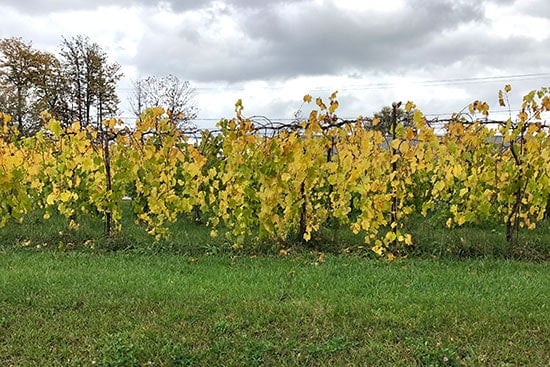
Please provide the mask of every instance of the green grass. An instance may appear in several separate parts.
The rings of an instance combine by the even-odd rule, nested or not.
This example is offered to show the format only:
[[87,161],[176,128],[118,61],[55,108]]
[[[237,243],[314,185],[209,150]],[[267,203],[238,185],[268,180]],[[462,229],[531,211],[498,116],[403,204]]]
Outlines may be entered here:
[[[80,231],[67,230],[67,222],[57,215],[45,222],[39,212],[29,214],[23,224],[11,223],[0,230],[0,366],[86,366],[275,365],[379,365],[426,366],[465,365],[477,366],[550,365],[550,220],[542,221],[535,231],[522,230],[513,243],[505,242],[503,226],[487,224],[447,230],[439,217],[413,218],[407,225],[416,245],[401,252],[406,258],[391,262],[379,260],[364,246],[361,238],[340,226],[326,226],[306,247],[291,240],[284,244],[253,242],[243,251],[233,251],[223,235],[213,240],[205,226],[184,220],[170,226],[171,237],[157,241],[148,236],[144,228],[133,223],[128,204],[124,205],[123,230],[110,239],[103,238],[101,220],[84,217]],[[280,247],[291,248],[290,256],[278,257]],[[318,261],[320,252],[326,253],[326,262]]]
[[132,217],[130,203],[124,203],[123,208],[122,230],[120,232],[114,231],[113,238],[105,239],[103,233],[103,221],[97,216],[79,217],[80,229],[75,231],[68,228],[67,220],[59,215],[54,215],[48,220],[44,220],[42,212],[38,211],[30,213],[21,224],[12,221],[6,226],[0,229],[0,251],[17,251],[22,248],[35,249],[42,251],[53,250],[76,250],[80,251],[84,250],[93,252],[118,251],[152,254],[160,253],[183,254],[195,254],[216,253],[229,248],[221,241],[210,237],[210,230],[205,225],[184,219],[174,224],[169,224],[170,236],[159,241],[148,235],[144,226],[137,225]]
[[[225,240],[222,230],[217,238],[210,238],[210,228],[185,218],[169,226],[170,237],[157,241],[147,234],[145,228],[134,223],[129,202],[123,204],[122,230],[107,240],[103,237],[103,223],[96,217],[80,218],[81,227],[79,231],[69,230],[65,219],[55,215],[48,221],[43,220],[42,215],[39,211],[29,214],[22,224],[11,222],[5,227],[0,229],[0,252],[18,250],[22,247],[35,248],[42,250],[61,250],[122,251],[145,254],[169,253],[190,256],[200,256],[206,254],[231,254],[233,241]],[[412,216],[405,225],[404,231],[412,234],[414,246],[402,249],[400,255],[419,258],[459,259],[488,258],[510,259],[534,261],[550,261],[550,218],[540,222],[535,230],[522,229],[510,244],[505,239],[505,226],[500,224],[468,225],[458,228],[449,229],[444,226],[445,220],[437,212],[426,218]],[[348,253],[358,253],[371,258],[375,257],[365,245],[361,234],[355,235],[346,227],[337,224],[324,226],[305,246],[292,238],[286,243],[271,243],[264,241],[249,241],[244,250],[258,255],[277,254],[281,247],[292,247],[295,252],[312,250],[335,254]]]
[[414,248],[409,251],[411,256],[460,259],[475,258],[489,258],[512,259],[534,261],[550,261],[550,219],[546,219],[540,222],[534,230],[520,229],[509,244],[505,239],[506,228],[504,224],[487,223],[483,225],[465,225],[461,227],[450,229],[446,228],[442,219],[437,217],[437,213],[427,218],[415,218],[409,224],[407,229],[413,234]]
[[403,259],[391,263],[352,256],[327,256],[325,262],[319,262],[315,253],[280,257],[231,257],[224,255],[193,257],[166,254],[148,255],[124,252],[113,253],[4,251],[0,256],[0,366],[91,366],[262,365],[358,365],[421,366],[457,365],[511,366],[520,365],[541,366],[550,365],[550,264],[497,260],[455,260]]

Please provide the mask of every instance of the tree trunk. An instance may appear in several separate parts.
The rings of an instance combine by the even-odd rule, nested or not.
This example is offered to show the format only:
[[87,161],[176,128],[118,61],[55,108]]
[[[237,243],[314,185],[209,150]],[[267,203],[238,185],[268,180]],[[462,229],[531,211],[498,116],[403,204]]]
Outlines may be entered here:
[[[108,131],[104,131],[103,137],[104,151],[104,159],[106,178],[106,191],[108,199],[107,205],[111,206],[111,197],[112,185],[111,168],[110,155],[109,138]],[[106,238],[110,238],[112,234],[112,213],[110,209],[106,209],[105,218],[104,235]]]
[[300,188],[300,192],[303,202],[301,208],[300,218],[299,231],[299,238],[301,243],[305,243],[304,234],[305,236],[307,225],[307,204],[305,192],[305,184],[306,183],[302,182]]
[[[391,212],[390,225],[393,225],[393,230],[395,234],[396,239],[393,241],[392,246],[396,247],[398,242],[397,237],[397,232],[398,228],[397,223],[398,219],[397,215],[398,205],[397,194],[393,190],[394,190],[392,185],[392,194]],[[397,117],[397,110],[401,104],[401,102],[392,104],[391,127],[391,133],[392,141],[396,139]],[[398,168],[398,164],[396,160],[392,164],[391,169],[392,173],[396,172]],[[390,146],[391,149],[392,157],[397,154],[398,154],[398,150]]]

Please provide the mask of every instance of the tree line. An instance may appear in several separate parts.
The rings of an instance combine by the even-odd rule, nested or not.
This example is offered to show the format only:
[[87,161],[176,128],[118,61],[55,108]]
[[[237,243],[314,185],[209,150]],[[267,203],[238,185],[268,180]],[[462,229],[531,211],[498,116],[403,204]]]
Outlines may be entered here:
[[[120,64],[110,61],[108,55],[99,45],[82,34],[71,38],[62,38],[58,54],[35,49],[31,43],[16,37],[0,39],[0,111],[12,115],[12,124],[21,137],[33,135],[43,127],[42,114],[45,110],[53,118],[68,126],[78,120],[83,128],[90,126],[100,130],[102,121],[117,116],[119,112],[120,99],[117,93],[117,86],[123,75]],[[132,111],[138,119],[146,108],[157,106],[163,107],[170,121],[180,128],[188,124],[197,116],[197,110],[193,100],[195,91],[187,81],[182,81],[174,75],[161,76],[152,76],[143,77],[133,81],[131,96],[129,100]]]

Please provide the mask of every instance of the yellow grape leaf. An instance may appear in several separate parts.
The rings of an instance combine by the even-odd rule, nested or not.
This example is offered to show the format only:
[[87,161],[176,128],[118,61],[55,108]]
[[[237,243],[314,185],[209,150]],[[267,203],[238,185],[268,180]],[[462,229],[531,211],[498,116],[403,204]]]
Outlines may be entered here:
[[507,84],[508,85],[505,85],[504,89],[506,93],[509,93],[510,92],[512,88],[511,89],[511,85]]
[[481,105],[481,113],[486,116],[489,116],[489,105],[485,102],[484,101]]
[[63,191],[59,196],[60,200],[63,202],[68,202],[71,198],[71,193],[67,191]]
[[395,140],[392,140],[391,144],[391,148],[397,150],[398,150],[401,143],[401,140],[397,139],[393,139]]
[[84,171],[88,171],[92,170],[93,166],[93,161],[91,157],[89,156],[85,156],[82,161],[81,164],[81,166]]
[[3,117],[4,122],[5,124],[9,124],[12,120],[12,116],[8,114],[2,113],[0,111],[0,116]]
[[456,213],[455,216],[455,221],[459,226],[463,225],[466,221],[466,219],[464,215],[459,213]]
[[69,228],[73,230],[77,230],[81,227],[80,226],[78,223],[71,219],[69,223]]
[[504,98],[502,90],[499,90],[498,95],[499,106],[504,107],[506,106],[504,100]]
[[329,111],[331,114],[335,112],[339,105],[338,101],[333,100],[330,104]]
[[359,224],[360,223],[355,222],[351,224],[351,229],[354,234],[358,234],[360,232],[361,228]]
[[378,240],[375,242],[375,246],[374,246],[370,249],[377,254],[377,255],[382,256],[384,252],[384,248],[380,240]]
[[380,121],[380,118],[376,117],[372,120],[372,126],[375,127],[378,125],[379,125]]
[[321,110],[325,110],[327,109],[326,105],[325,105],[320,97],[319,96],[316,100],[316,104],[318,105]]
[[424,117],[423,113],[419,110],[415,110],[413,117],[413,122],[417,125],[424,121]]
[[518,119],[519,118],[521,122],[523,122],[527,121],[528,117],[528,115],[525,111],[521,111],[518,115]]
[[452,204],[454,205],[451,205],[450,210],[450,212],[456,215],[458,211],[458,206],[456,204]]
[[318,112],[316,110],[312,110],[310,114],[309,119],[310,122],[317,121],[318,117]]
[[53,205],[53,204],[55,200],[55,196],[53,192],[49,194],[46,199],[46,203],[49,205]]
[[306,225],[306,230],[303,236],[303,238],[307,243],[311,238],[311,233],[313,229],[311,226],[312,225]]
[[312,100],[312,96],[308,94],[307,94],[303,97],[303,101],[306,103],[310,103]]
[[444,181],[438,181],[434,186],[434,188],[435,192],[439,192],[443,190],[445,188],[445,184]]
[[53,120],[50,120],[47,126],[47,127],[54,135],[58,137],[61,135],[62,131],[61,124],[59,121],[55,120],[51,119]]
[[336,99],[338,91],[335,91],[331,94],[330,99],[332,100]]
[[396,129],[396,133],[398,136],[402,136],[405,132],[405,126],[404,128],[403,124],[397,124]]
[[39,180],[34,180],[34,178],[31,182],[31,188],[34,189],[38,189],[42,187],[42,182]]
[[71,124],[70,129],[72,131],[79,131],[81,126],[79,121],[76,121]]
[[388,231],[385,237],[385,241],[386,243],[390,243],[396,240],[397,237],[395,233],[390,231],[389,233]]
[[458,177],[462,176],[463,172],[462,166],[458,165],[456,165],[452,167],[452,172],[454,177]]

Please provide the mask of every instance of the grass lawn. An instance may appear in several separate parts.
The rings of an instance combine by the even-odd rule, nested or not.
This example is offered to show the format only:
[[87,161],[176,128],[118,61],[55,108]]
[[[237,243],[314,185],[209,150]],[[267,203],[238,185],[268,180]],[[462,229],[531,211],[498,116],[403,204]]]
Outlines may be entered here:
[[291,365],[442,366],[446,365],[497,366],[550,366],[550,262],[534,263],[505,260],[446,260],[406,259],[389,262],[342,255],[327,255],[322,263],[313,252],[282,257],[232,257],[225,255],[193,257],[164,254],[62,252],[56,251],[0,250],[0,366],[164,366],[205,365],[218,366]]

